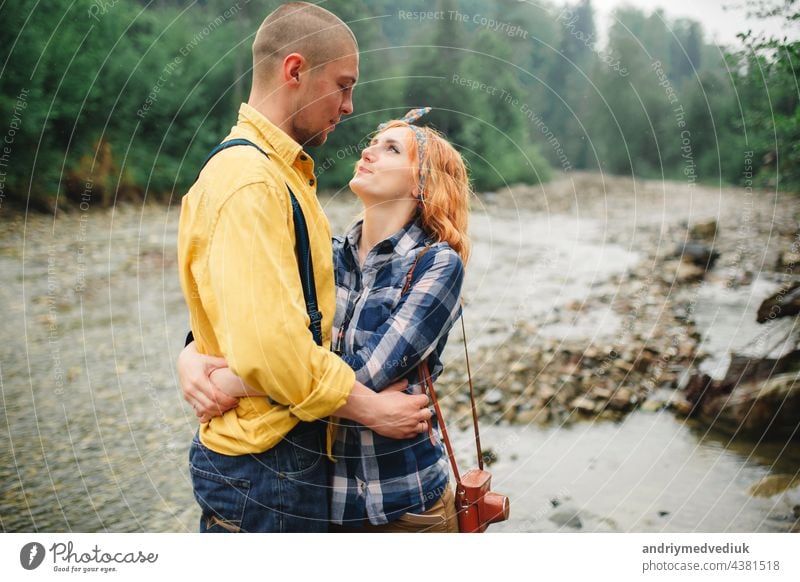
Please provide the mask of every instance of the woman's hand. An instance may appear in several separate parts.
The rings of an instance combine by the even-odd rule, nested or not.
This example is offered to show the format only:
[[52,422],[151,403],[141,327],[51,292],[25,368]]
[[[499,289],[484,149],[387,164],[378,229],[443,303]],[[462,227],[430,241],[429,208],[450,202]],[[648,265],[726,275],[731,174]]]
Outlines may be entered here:
[[211,380],[211,375],[218,370],[227,370],[230,375],[238,379],[227,367],[227,362],[222,358],[199,354],[193,341],[181,351],[177,363],[177,368],[181,389],[185,400],[191,405],[201,422],[207,422],[215,416],[219,416],[238,405],[238,398],[230,396],[218,388]]

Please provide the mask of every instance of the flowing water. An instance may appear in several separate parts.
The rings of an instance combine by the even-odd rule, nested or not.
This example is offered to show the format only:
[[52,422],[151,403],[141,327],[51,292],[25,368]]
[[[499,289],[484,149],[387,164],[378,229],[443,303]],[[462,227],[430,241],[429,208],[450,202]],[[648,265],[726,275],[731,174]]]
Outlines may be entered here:
[[[181,398],[173,367],[189,324],[176,273],[177,208],[146,206],[95,212],[9,218],[0,226],[0,302],[3,324],[0,330],[0,432],[0,528],[5,531],[89,532],[194,531],[198,515],[187,471],[187,448],[196,427],[194,415]],[[792,506],[798,502],[786,494],[767,499],[749,497],[746,488],[769,473],[796,473],[800,464],[798,445],[733,442],[663,411],[653,414],[636,411],[620,422],[588,421],[565,427],[483,425],[483,441],[499,458],[492,467],[495,488],[512,497],[512,519],[493,528],[499,531],[784,531],[792,528]],[[590,313],[577,325],[547,324],[550,312],[571,301],[578,301],[643,258],[633,246],[610,241],[607,222],[602,217],[495,207],[476,210],[472,224],[475,247],[465,286],[470,347],[491,346],[500,351],[517,321],[539,321],[543,337],[598,337],[615,332],[618,317],[611,309]],[[342,231],[357,208],[341,196],[322,200],[336,231]],[[715,313],[717,322],[739,316],[740,305],[734,300],[727,306],[710,301],[697,312]],[[453,430],[461,459],[469,458],[470,434]],[[455,360],[458,342],[451,341],[447,353]]]

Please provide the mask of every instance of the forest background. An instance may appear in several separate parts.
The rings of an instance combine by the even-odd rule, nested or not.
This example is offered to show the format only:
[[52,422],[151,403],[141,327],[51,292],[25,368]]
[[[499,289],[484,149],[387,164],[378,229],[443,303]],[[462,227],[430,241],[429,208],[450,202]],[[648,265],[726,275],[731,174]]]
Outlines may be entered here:
[[[477,191],[495,190],[509,184],[546,182],[555,172],[576,170],[724,185],[745,184],[791,192],[800,190],[800,116],[797,74],[800,52],[798,41],[748,36],[744,21],[742,41],[736,48],[710,44],[699,21],[667,18],[662,10],[616,9],[608,33],[599,36],[591,0],[567,4],[510,0],[404,0],[330,0],[321,3],[350,24],[361,44],[361,78],[355,93],[356,110],[315,154],[320,188],[340,189],[348,183],[357,154],[378,123],[421,104],[436,108],[428,122],[440,129],[466,154]],[[46,6],[32,0],[0,6],[3,24],[0,28],[0,114],[9,124],[0,148],[0,206],[46,211],[90,202],[100,208],[122,201],[175,201],[187,190],[205,154],[227,134],[250,87],[250,46],[261,19],[280,2],[236,0],[159,1],[131,0],[50,0]],[[752,4],[751,17],[781,16],[789,27],[798,23],[797,3],[784,0]],[[740,168],[744,151],[754,160],[753,175],[745,176]]]

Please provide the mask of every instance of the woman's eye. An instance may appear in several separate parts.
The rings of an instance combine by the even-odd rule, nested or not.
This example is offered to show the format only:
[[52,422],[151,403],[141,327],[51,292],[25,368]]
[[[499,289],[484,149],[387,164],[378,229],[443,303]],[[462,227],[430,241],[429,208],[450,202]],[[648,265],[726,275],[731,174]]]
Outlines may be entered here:
[[399,153],[399,149],[395,146],[394,145],[390,145],[389,147],[390,151],[394,152],[395,153]]

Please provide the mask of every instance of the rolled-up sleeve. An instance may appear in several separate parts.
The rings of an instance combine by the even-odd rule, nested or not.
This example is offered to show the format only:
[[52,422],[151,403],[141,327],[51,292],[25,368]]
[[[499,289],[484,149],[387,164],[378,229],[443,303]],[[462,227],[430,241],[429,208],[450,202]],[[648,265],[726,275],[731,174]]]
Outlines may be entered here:
[[292,234],[291,209],[287,193],[263,184],[255,184],[241,188],[230,196],[220,208],[211,237],[206,274],[207,284],[200,287],[201,297],[221,350],[231,369],[250,386],[262,392],[276,402],[289,407],[291,413],[304,422],[326,417],[346,403],[356,378],[350,367],[328,349],[316,344],[311,333],[300,281]]
[[428,253],[415,269],[423,274],[416,277],[410,289],[400,300],[386,321],[374,333],[361,349],[352,354],[341,356],[356,372],[356,378],[371,389],[379,391],[404,376],[430,355],[440,341],[450,330],[460,315],[460,295],[464,274],[463,264],[457,253],[448,247],[439,247],[436,252]]

